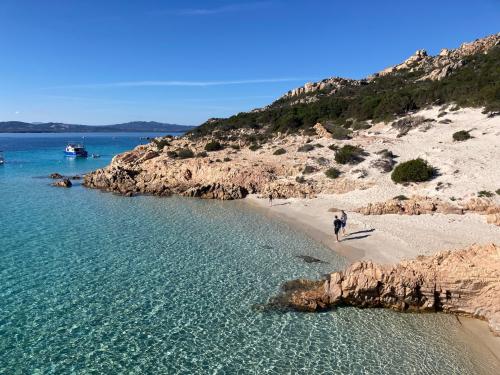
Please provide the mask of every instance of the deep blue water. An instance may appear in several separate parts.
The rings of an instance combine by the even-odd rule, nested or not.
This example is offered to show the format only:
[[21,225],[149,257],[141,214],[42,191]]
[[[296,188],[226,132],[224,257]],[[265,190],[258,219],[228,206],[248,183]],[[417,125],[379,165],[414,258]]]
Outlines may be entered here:
[[[284,224],[272,221],[241,202],[222,202],[180,198],[122,197],[83,188],[78,183],[70,189],[54,188],[45,176],[53,172],[71,175],[83,173],[106,165],[113,155],[140,144],[139,134],[86,134],[85,143],[90,153],[103,155],[100,159],[73,160],[65,158],[62,152],[67,140],[78,141],[80,136],[63,134],[4,135],[0,136],[0,149],[5,150],[6,164],[0,167],[0,374],[145,374],[289,374],[493,374],[498,371],[493,357],[470,346],[455,317],[441,314],[401,314],[383,310],[361,310],[350,308],[319,314],[259,312],[251,308],[276,294],[282,281],[299,277],[315,278],[344,266],[345,260]],[[329,263],[304,263],[297,255],[311,255]]]

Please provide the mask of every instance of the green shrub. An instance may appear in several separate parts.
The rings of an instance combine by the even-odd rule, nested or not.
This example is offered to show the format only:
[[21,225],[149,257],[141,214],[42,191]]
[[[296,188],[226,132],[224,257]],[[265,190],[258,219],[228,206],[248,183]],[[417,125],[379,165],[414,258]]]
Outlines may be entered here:
[[176,151],[170,150],[168,152],[167,150],[167,155],[171,158],[176,158],[178,157],[178,153]]
[[259,144],[253,143],[255,144],[251,144],[249,147],[249,148],[251,151],[255,151],[261,148],[262,146]]
[[369,124],[365,121],[354,121],[351,126],[351,129],[356,130],[365,130],[371,128],[371,125]]
[[429,180],[435,175],[435,169],[422,159],[418,158],[418,159],[411,160],[398,164],[394,170],[391,175],[391,179],[396,183],[415,182],[421,182]]
[[479,191],[477,195],[479,196],[477,197],[484,197],[489,198],[493,196],[494,195],[491,191],[481,190],[483,191]]
[[500,189],[497,189],[496,192],[497,195],[500,195]]
[[228,162],[232,160],[228,157],[226,157],[222,160],[225,162]]
[[306,165],[303,170],[302,173],[305,174],[310,174],[315,172],[318,170],[314,167],[309,165]]
[[231,144],[230,147],[235,150],[240,150],[240,146],[237,144]]
[[297,151],[300,152],[308,152],[314,149],[314,146],[310,144],[305,144],[301,146],[300,146]]
[[350,136],[351,132],[347,129],[340,127],[336,127],[331,130],[332,137],[333,139],[340,140],[345,140],[350,139]]
[[221,143],[217,141],[211,141],[205,145],[205,150],[208,152],[218,151],[223,149],[223,147]]
[[341,173],[338,169],[334,168],[329,168],[329,169],[325,171],[326,178],[327,177],[331,179],[335,179],[339,177]]
[[170,146],[170,142],[166,139],[163,139],[163,138],[159,140],[157,139],[153,139],[153,142],[156,146],[158,150],[164,150],[162,149],[166,146]]
[[321,144],[318,143],[314,145],[316,148],[321,148],[325,147]]
[[286,153],[286,150],[282,148],[280,148],[276,150],[273,153],[273,155],[282,155]]
[[305,183],[306,181],[306,179],[302,176],[298,176],[295,178],[296,182],[301,183]]
[[469,139],[473,137],[469,134],[469,131],[461,130],[462,131],[455,132],[452,137],[454,141],[464,141]]
[[187,148],[183,148],[185,149],[181,149],[177,150],[177,154],[180,159],[185,159],[194,157],[194,152],[191,150]]
[[203,151],[201,152],[200,152],[195,156],[198,157],[203,158],[208,157],[208,156],[207,152]]
[[339,150],[339,146],[338,146],[334,144],[331,145],[327,147],[329,148],[329,149],[333,151],[337,151]]
[[335,157],[335,161],[341,164],[356,164],[364,160],[363,156],[366,154],[362,148],[355,146],[349,145],[345,145],[336,151]]
[[351,132],[347,129],[344,128],[339,125],[335,124],[331,122],[326,122],[324,126],[327,131],[331,133],[333,139],[341,140],[345,140],[350,138],[350,134]]

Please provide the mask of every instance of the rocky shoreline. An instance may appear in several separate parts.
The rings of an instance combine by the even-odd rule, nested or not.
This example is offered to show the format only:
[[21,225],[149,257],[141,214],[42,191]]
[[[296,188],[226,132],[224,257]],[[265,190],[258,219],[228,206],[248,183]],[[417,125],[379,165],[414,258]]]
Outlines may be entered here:
[[354,306],[362,308],[388,308],[403,312],[443,312],[457,314],[486,320],[494,335],[500,336],[500,248],[494,244],[481,246],[476,245],[461,250],[440,252],[431,256],[420,256],[413,260],[404,261],[394,265],[381,265],[368,261],[357,261],[343,271],[331,273],[323,280],[306,280],[302,279],[290,281],[283,284],[281,293],[269,301],[267,308],[289,308],[294,310],[310,312],[325,310],[341,306]]

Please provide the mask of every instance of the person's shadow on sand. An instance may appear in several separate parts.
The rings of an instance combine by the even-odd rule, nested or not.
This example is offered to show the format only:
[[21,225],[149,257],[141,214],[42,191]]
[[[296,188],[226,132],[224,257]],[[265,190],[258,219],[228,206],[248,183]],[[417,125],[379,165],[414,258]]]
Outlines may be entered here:
[[363,236],[351,237],[346,237],[342,239],[342,242],[348,240],[353,240],[362,239],[368,237],[370,237],[370,235],[361,235]]
[[[364,239],[362,238],[370,237],[370,235],[364,233],[370,233],[376,230],[372,228],[372,229],[358,231],[351,233],[349,233],[346,237],[342,239],[342,241],[349,240]],[[351,236],[356,235],[358,235],[359,234],[363,234],[365,235],[361,235],[353,237]]]

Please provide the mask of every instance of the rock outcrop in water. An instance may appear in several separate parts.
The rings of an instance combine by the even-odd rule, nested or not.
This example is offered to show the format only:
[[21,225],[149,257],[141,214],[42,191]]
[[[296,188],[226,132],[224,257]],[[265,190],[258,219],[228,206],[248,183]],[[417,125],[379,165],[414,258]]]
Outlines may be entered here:
[[421,256],[414,260],[404,261],[394,265],[381,265],[366,261],[356,262],[343,271],[330,274],[325,280],[295,280],[283,284],[281,294],[270,301],[271,306],[290,308],[295,310],[312,312],[326,309],[341,305],[355,306],[364,308],[373,307],[391,308],[400,311],[423,312],[443,311],[487,320],[490,328],[495,335],[500,336],[500,248],[493,244],[483,246],[475,245],[462,250],[441,252],[431,256]]
[[62,180],[54,182],[52,185],[52,186],[57,187],[69,188],[72,187],[72,182],[67,178],[63,178]]
[[[245,198],[249,194],[271,195],[275,198],[304,197],[313,197],[318,193],[342,193],[367,186],[369,183],[354,181],[348,178],[328,179],[321,171],[333,166],[335,161],[319,156],[334,153],[323,146],[316,146],[315,151],[301,152],[297,151],[310,138],[302,136],[290,136],[272,141],[260,150],[253,151],[248,147],[252,145],[241,140],[231,143],[225,144],[223,149],[206,153],[205,148],[210,139],[190,141],[186,138],[171,139],[160,150],[155,143],[139,146],[132,150],[116,156],[109,166],[85,175],[84,186],[126,195],[147,194],[166,196],[173,194],[210,199],[232,200]],[[305,165],[316,165],[318,173],[308,175],[302,179]],[[274,151],[278,146],[288,148],[284,155],[275,155]],[[183,159],[177,155],[183,150],[189,150],[191,156]]]

